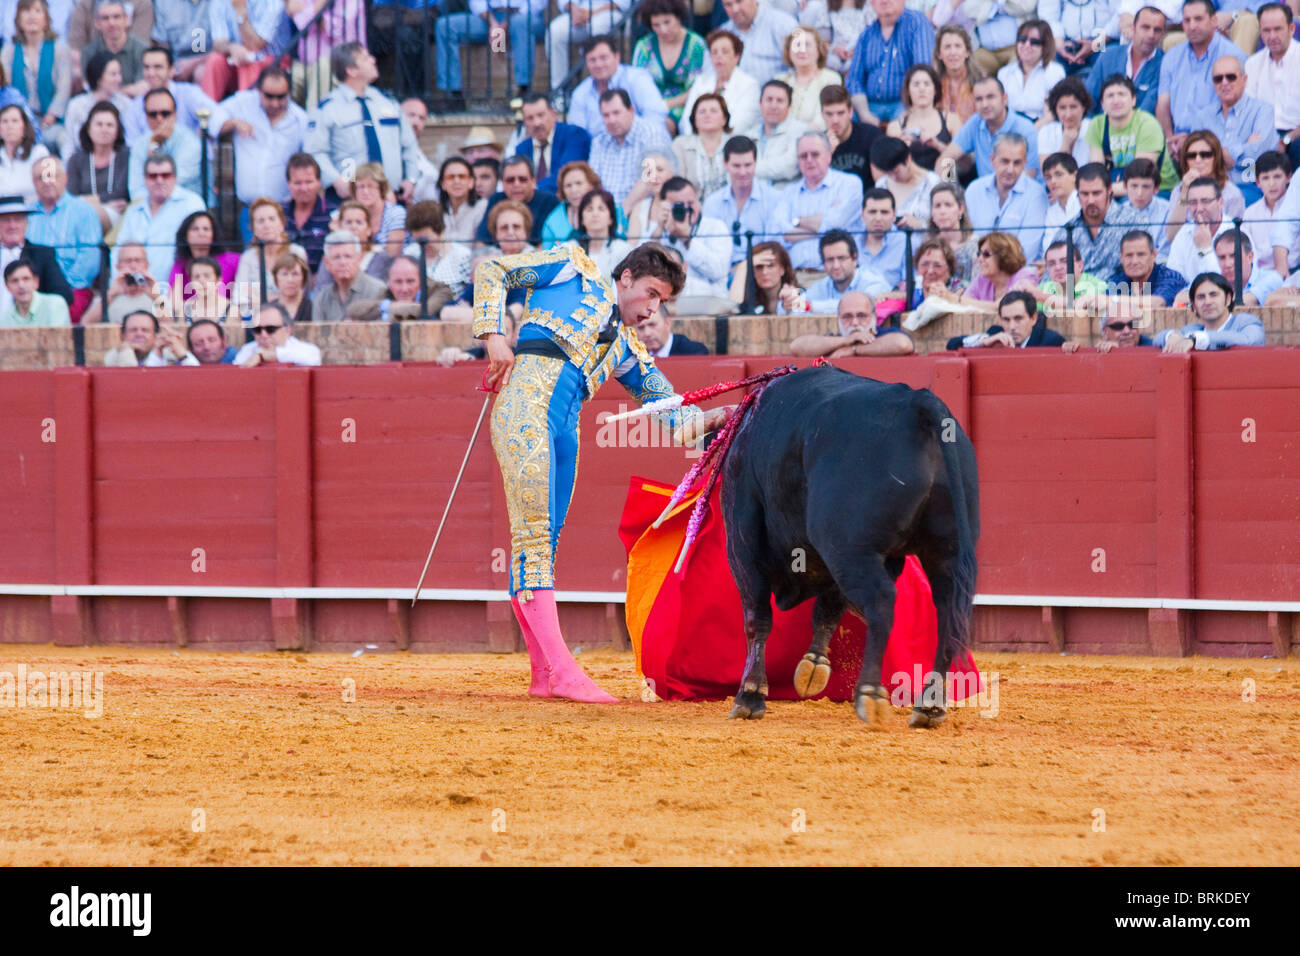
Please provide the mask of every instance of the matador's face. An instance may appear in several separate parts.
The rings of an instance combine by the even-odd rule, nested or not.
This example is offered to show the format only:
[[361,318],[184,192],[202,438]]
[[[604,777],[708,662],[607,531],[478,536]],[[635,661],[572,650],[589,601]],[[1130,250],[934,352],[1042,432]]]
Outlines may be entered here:
[[672,286],[667,280],[653,276],[645,276],[633,280],[631,270],[625,270],[618,282],[618,302],[621,320],[625,325],[634,326],[646,320],[659,311],[661,303],[672,298],[673,294]]

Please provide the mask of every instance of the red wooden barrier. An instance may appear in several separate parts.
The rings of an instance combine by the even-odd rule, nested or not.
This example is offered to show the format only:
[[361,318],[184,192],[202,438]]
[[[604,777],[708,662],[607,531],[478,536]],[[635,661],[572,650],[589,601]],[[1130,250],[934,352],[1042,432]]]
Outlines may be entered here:
[[[0,373],[0,400],[8,412],[0,436],[0,477],[9,493],[0,509],[0,592],[0,641],[135,643],[219,647],[351,649],[366,641],[386,648],[510,650],[520,646],[507,604],[474,599],[424,602],[411,613],[397,595],[350,599],[303,596],[118,595],[17,594],[17,586],[344,588],[410,589],[416,580],[482,404],[479,366],[384,365],[314,369],[86,370]],[[982,595],[1297,602],[1300,589],[1300,353],[1287,348],[1184,357],[1153,355],[968,354],[836,362],[855,373],[934,389],[975,441],[981,479],[980,591]],[[1231,654],[1289,653],[1293,636],[1291,608],[1250,612],[1158,607],[1061,607],[1044,600],[1024,607],[981,607],[976,636],[985,647]],[[598,425],[597,416],[630,404],[613,383],[583,409],[579,478],[556,569],[561,590],[613,595],[625,589],[623,552],[615,532],[630,473],[676,480],[692,461],[646,422]],[[490,411],[466,471],[426,587],[503,592],[509,531],[489,433]],[[681,390],[766,370],[783,358],[666,359],[664,369]],[[611,598],[566,605],[568,624],[586,645],[620,641],[622,608]]]

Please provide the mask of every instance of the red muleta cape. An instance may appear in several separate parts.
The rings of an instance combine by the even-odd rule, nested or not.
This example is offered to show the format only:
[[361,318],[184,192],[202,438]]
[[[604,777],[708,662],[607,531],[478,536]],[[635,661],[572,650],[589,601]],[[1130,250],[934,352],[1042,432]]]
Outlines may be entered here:
[[[703,489],[693,489],[657,530],[650,527],[667,503],[676,486],[633,475],[618,532],[628,553],[626,618],[640,672],[658,697],[667,700],[717,700],[734,695],[743,674],[746,649],[741,602],[726,558],[726,537],[720,502],[721,483],[716,484],[708,512],[680,575],[673,572],[691,510]],[[909,555],[897,583],[894,624],[884,657],[885,684],[896,704],[912,705],[911,688],[922,688],[924,675],[932,671],[937,647],[937,620],[930,587],[917,558]],[[812,599],[786,612],[774,609],[773,628],[765,647],[770,700],[799,700],[792,683],[794,670],[811,642]],[[822,697],[835,701],[850,701],[861,668],[866,623],[852,611],[844,616],[827,649],[833,673]],[[974,678],[954,683],[956,687],[983,688],[972,658],[967,654],[949,673]]]

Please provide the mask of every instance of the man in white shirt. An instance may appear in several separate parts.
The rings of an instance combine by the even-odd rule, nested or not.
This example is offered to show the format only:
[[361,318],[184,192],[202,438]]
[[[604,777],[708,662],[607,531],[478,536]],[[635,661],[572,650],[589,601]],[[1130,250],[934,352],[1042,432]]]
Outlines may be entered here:
[[658,224],[662,231],[661,244],[681,255],[687,274],[681,296],[686,297],[712,297],[724,299],[728,296],[727,279],[730,266],[731,240],[727,225],[718,220],[703,216],[696,188],[685,177],[673,176],[661,188],[661,218]]
[[253,367],[265,364],[289,364],[303,366],[321,366],[321,352],[317,346],[301,341],[292,335],[292,319],[283,305],[277,302],[267,302],[261,306],[254,319],[256,324],[252,326],[254,341],[245,344],[236,355],[233,364],[242,367]]
[[1286,4],[1271,2],[1260,7],[1258,15],[1261,39],[1265,47],[1247,58],[1245,68],[1247,77],[1245,95],[1270,103],[1274,109],[1274,120],[1278,134],[1290,159],[1293,170],[1300,167],[1300,46],[1293,38],[1293,12]]
[[266,67],[259,76],[255,88],[235,93],[220,104],[226,118],[220,129],[222,134],[234,131],[236,194],[241,203],[250,204],[259,197],[268,196],[283,204],[291,198],[284,174],[289,158],[301,150],[307,128],[307,114],[301,107],[290,101],[290,76],[281,66],[273,64]]
[[1188,279],[1206,272],[1220,273],[1220,265],[1214,249],[1214,241],[1219,234],[1232,228],[1232,223],[1223,220],[1223,200],[1220,188],[1215,180],[1209,177],[1203,177],[1193,181],[1187,190],[1188,221],[1180,228],[1171,245],[1167,266]]
[[1081,212],[1075,184],[1078,166],[1072,155],[1065,153],[1054,153],[1042,158],[1042,170],[1049,201],[1044,223],[1046,227],[1045,234],[1051,234]]
[[772,79],[763,86],[760,98],[760,110],[762,122],[757,140],[758,153],[756,177],[778,188],[786,186],[798,177],[798,167],[796,154],[798,138],[810,128],[801,121],[789,115],[792,99],[792,90],[786,83]]

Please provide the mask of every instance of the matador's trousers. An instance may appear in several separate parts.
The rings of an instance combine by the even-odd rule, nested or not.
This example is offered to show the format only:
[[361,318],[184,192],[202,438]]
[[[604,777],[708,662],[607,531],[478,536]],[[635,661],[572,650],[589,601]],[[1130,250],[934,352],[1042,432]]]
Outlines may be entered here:
[[579,440],[579,417],[585,393],[581,371],[571,362],[547,355],[523,353],[517,355],[509,383],[496,399],[491,420],[491,440],[502,472],[511,530],[510,592],[554,588],[554,561],[558,539],[570,505],[578,462]]

